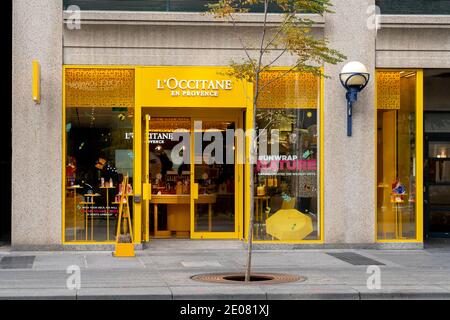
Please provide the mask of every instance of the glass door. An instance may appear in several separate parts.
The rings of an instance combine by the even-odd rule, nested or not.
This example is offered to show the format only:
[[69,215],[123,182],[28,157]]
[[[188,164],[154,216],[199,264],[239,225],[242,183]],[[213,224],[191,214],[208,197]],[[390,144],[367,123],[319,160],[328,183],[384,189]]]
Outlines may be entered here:
[[425,231],[426,237],[439,238],[450,238],[450,147],[450,134],[444,134],[434,133],[425,135],[425,188],[424,203],[426,219],[426,229]]
[[225,120],[197,120],[192,121],[193,134],[191,138],[192,151],[191,156],[191,238],[204,239],[238,238],[240,204],[244,194],[239,191],[240,164],[236,163],[237,156],[235,132],[237,125],[237,119]]
[[[180,152],[186,151],[189,146],[189,137],[191,122],[190,117],[177,117],[169,116],[165,117],[154,116],[150,113],[145,116],[145,133],[143,159],[144,167],[144,217],[143,221],[146,241],[152,238],[190,238],[190,164],[186,161],[179,161]],[[184,131],[188,143],[185,148],[178,150],[180,144],[175,135],[180,131]]]

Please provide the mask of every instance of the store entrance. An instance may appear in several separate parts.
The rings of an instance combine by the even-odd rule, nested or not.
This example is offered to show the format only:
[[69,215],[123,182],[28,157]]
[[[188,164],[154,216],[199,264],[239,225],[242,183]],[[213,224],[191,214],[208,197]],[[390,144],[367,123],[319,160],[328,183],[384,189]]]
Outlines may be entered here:
[[425,158],[424,165],[425,169],[424,178],[425,191],[424,196],[425,227],[425,234],[426,238],[450,238],[450,146],[450,133],[425,133],[424,158]]
[[238,239],[242,216],[242,195],[241,178],[243,171],[242,164],[237,162],[236,139],[234,133],[236,129],[241,127],[242,112],[229,112],[206,117],[201,114],[208,114],[207,110],[198,110],[174,109],[161,111],[153,108],[144,111],[143,168],[144,193],[152,195],[145,199],[143,209],[143,228],[147,242],[152,238],[230,239]]

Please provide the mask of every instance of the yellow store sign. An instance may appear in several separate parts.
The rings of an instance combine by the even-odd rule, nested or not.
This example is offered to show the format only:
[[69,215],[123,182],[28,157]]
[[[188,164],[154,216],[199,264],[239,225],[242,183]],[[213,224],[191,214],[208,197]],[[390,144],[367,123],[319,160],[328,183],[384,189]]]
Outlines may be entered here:
[[238,80],[227,74],[228,68],[208,67],[146,67],[137,69],[139,81],[137,83],[139,86],[140,100],[142,107],[199,107],[244,108],[250,103],[252,86],[244,81]]

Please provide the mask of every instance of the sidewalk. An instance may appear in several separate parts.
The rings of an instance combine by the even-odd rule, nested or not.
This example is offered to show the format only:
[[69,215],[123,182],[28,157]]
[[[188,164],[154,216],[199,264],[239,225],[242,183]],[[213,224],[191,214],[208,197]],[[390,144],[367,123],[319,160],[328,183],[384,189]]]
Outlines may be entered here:
[[[12,252],[4,247],[0,248],[0,299],[171,299],[270,299],[446,299],[450,299],[450,248],[445,246],[434,249],[402,251],[360,250],[259,250],[254,252],[254,271],[266,273],[286,273],[304,276],[307,280],[299,283],[268,285],[255,284],[245,285],[214,284],[195,282],[189,277],[203,273],[240,272],[244,270],[246,252],[241,242],[229,241],[201,241],[162,240],[152,242],[150,248],[137,252],[137,258],[113,258],[110,252]],[[367,289],[367,265],[352,265],[327,253],[353,252],[381,263],[381,290],[371,290]],[[73,291],[67,290],[66,283],[69,276],[66,271],[69,266],[78,266],[81,270],[81,289]]]

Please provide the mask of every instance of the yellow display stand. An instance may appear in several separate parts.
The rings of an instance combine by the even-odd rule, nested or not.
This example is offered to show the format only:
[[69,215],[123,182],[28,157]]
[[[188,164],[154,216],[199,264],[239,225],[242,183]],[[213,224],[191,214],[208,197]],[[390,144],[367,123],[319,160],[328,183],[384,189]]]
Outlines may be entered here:
[[[116,237],[116,242],[114,256],[117,257],[133,257],[135,256],[132,226],[131,219],[129,204],[129,196],[128,183],[129,179],[127,175],[123,180],[122,189],[122,194],[120,195],[120,199],[118,221]],[[129,233],[130,238],[130,242],[122,242],[122,237],[126,237]],[[122,227],[122,222],[126,221],[126,223]]]

